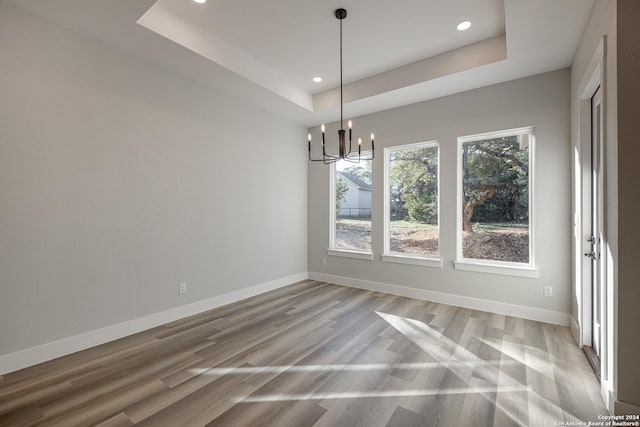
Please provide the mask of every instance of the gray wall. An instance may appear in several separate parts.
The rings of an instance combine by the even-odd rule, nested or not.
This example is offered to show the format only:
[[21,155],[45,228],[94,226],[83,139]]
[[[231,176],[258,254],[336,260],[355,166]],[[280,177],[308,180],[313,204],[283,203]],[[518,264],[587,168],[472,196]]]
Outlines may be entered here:
[[[357,118],[353,129],[366,135],[372,131],[376,133],[376,156],[373,167],[373,251],[376,255],[372,261],[327,256],[329,229],[329,167],[316,164],[309,166],[309,271],[472,297],[570,313],[570,247],[571,241],[570,188],[570,167],[569,69],[565,69]],[[466,135],[535,125],[536,147],[535,195],[536,259],[540,271],[539,279],[524,278],[454,270],[451,261],[455,259],[456,225],[456,155],[457,137]],[[440,185],[441,198],[440,231],[440,247],[444,265],[441,269],[381,262],[379,255],[383,249],[383,182],[383,147],[439,139],[441,164]],[[554,286],[553,298],[543,298],[543,285]],[[335,123],[328,127],[327,135],[337,135]],[[322,258],[327,258],[327,266],[322,266]]]
[[[637,184],[640,179],[637,160],[640,155],[637,132],[640,61],[640,29],[636,22],[640,12],[640,4],[635,0],[605,0],[596,1],[572,67],[572,129],[574,145],[580,155],[580,111],[578,86],[588,71],[589,63],[602,37],[606,35],[605,80],[605,216],[605,234],[607,246],[607,287],[610,300],[608,326],[610,333],[609,353],[611,357],[606,370],[609,376],[604,385],[607,401],[611,396],[615,401],[615,413],[638,413],[640,409],[640,366],[637,362],[640,349],[639,331],[640,313],[637,306],[640,299],[640,290],[637,270],[639,231],[637,224],[640,207]],[[572,315],[578,319],[578,300],[572,298]],[[578,272],[575,276],[575,294],[579,296],[580,276]],[[580,257],[582,247],[577,247],[575,256]]]
[[638,222],[640,207],[639,190],[640,174],[637,163],[640,158],[640,147],[638,135],[638,126],[640,91],[640,30],[637,21],[640,16],[640,4],[635,0],[619,0],[617,4],[617,33],[618,137],[618,191],[619,215],[617,223],[619,232],[618,249],[618,352],[618,400],[635,405],[633,413],[640,414],[640,366],[638,362],[640,351],[640,280],[637,267],[639,256],[640,229]]
[[[616,1],[612,0],[595,1],[586,29],[584,32],[571,69],[571,95],[572,149],[575,153],[573,168],[579,167],[578,175],[584,182],[573,182],[578,187],[584,186],[590,174],[590,165],[586,164],[583,158],[589,158],[590,144],[582,144],[580,115],[581,116],[580,86],[584,79],[591,78],[590,64],[603,37],[606,36],[606,54],[604,62],[604,84],[605,90],[603,95],[605,131],[604,139],[605,149],[604,157],[605,179],[604,201],[605,221],[603,233],[606,240],[607,268],[607,288],[612,290],[617,280],[618,236],[617,218],[618,214],[617,105],[616,12]],[[584,319],[580,319],[579,306],[581,300],[582,264],[585,259],[583,255],[585,236],[580,234],[574,243],[574,271],[573,275],[574,287],[572,294],[572,315],[576,322],[584,323]],[[610,357],[609,363],[603,367],[603,372],[607,373],[608,379],[603,381],[608,404],[608,392],[615,390],[614,360]],[[607,346],[609,355],[615,357],[613,343],[615,308],[609,307],[608,321],[609,341]],[[586,207],[582,196],[583,191],[589,192],[588,188],[576,188],[573,199],[573,211],[579,213],[582,206],[583,213]],[[585,230],[589,229],[588,225],[582,225]],[[584,292],[591,292],[588,287]]]
[[[44,23],[0,2],[0,355],[85,332],[307,270],[306,130],[235,99],[228,99],[97,42]],[[179,281],[188,281],[189,292],[179,297],[177,290]]]
[[[607,44],[605,83],[607,90],[605,94],[605,121],[607,126],[605,140],[607,151],[605,155],[606,168],[614,174],[617,169],[617,125],[616,54],[615,50],[616,40],[616,16],[615,1],[596,1],[573,63],[571,71],[571,104],[572,136],[573,146],[578,156],[582,156],[582,149],[580,139],[580,107],[579,100],[582,94],[578,93],[580,83],[588,71],[589,64],[602,37],[606,35],[608,39]],[[606,208],[610,217],[617,216],[617,181],[609,179],[606,184]],[[613,223],[608,223],[606,231],[609,243],[614,251],[614,256],[617,256],[617,227],[612,227]],[[572,298],[572,316],[578,321],[578,292],[575,291]],[[576,251],[580,253],[577,261],[582,262],[582,246]],[[574,275],[574,281],[580,279],[579,271]],[[574,200],[573,210],[578,211],[577,207]]]

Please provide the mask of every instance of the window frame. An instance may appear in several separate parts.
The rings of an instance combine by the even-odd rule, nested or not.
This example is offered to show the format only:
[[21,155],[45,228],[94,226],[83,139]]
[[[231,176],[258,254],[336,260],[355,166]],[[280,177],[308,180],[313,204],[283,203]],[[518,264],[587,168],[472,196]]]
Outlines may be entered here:
[[[329,165],[330,174],[329,172],[329,218],[330,222],[329,227],[329,247],[326,253],[331,256],[337,256],[365,260],[373,260],[373,210],[374,195],[372,190],[372,201],[371,216],[372,228],[371,233],[372,237],[370,251],[339,248],[336,247],[336,186],[336,161]],[[372,167],[371,178],[371,186],[373,191],[374,179],[373,167]],[[363,151],[360,156],[367,157],[372,153],[369,151]],[[372,162],[374,160],[366,160]]]
[[[535,261],[535,203],[534,198],[535,190],[535,134],[533,126],[509,129],[457,137],[457,164],[456,168],[457,178],[456,213],[456,260],[453,267],[458,270],[473,271],[516,276],[534,278],[538,278],[538,271]],[[463,144],[472,142],[511,136],[520,134],[529,134],[529,157],[528,172],[529,182],[528,186],[529,234],[529,262],[525,263],[471,258],[464,258],[463,253],[462,206],[463,196],[463,179],[462,160]]]
[[[418,265],[430,267],[441,268],[443,264],[441,256],[440,234],[441,228],[441,194],[440,190],[441,182],[440,178],[441,174],[441,157],[440,142],[436,140],[420,142],[400,145],[384,148],[384,168],[383,166],[384,200],[383,231],[384,241],[383,252],[381,257],[382,261],[387,262]],[[437,175],[437,203],[438,255],[414,254],[392,251],[390,248],[391,231],[390,226],[390,168],[389,164],[391,154],[400,151],[412,149],[429,148],[435,148],[437,149],[437,162],[438,166]]]

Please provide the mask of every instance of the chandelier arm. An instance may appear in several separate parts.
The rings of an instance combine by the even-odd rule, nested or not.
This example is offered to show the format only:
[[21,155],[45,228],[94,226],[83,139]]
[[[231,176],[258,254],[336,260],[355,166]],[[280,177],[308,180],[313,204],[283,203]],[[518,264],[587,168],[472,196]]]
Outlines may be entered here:
[[309,157],[309,160],[312,162],[323,162],[324,164],[328,164],[333,163],[339,160],[340,160],[340,158],[331,156],[326,156],[325,158],[315,159]]
[[325,161],[323,160],[325,159],[321,158],[315,159],[310,156],[312,155],[309,155],[309,160],[313,162]]
[[357,159],[355,158],[350,158],[346,157],[342,160],[352,163],[360,163],[361,160],[365,160],[358,157]]
[[333,155],[327,154],[323,154],[322,158],[315,159],[311,157],[311,154],[309,154],[309,159],[312,161],[323,161],[328,158],[332,159],[336,159],[339,160],[340,158],[341,157]]
[[341,159],[341,157],[336,155],[326,154],[326,153],[323,149],[322,158],[320,158],[314,159],[311,154],[311,151],[309,151],[308,156],[310,161],[314,162],[318,162],[322,161],[326,164],[327,163],[327,159],[332,159],[331,162],[337,161]]
[[340,160],[339,158],[335,157],[329,157],[324,159],[324,164],[329,165],[327,164],[335,163]]
[[322,158],[314,159],[311,155],[311,134],[309,134],[308,140],[309,160],[313,162],[318,162],[322,161],[325,164],[330,164],[342,160],[348,161],[352,163],[358,163],[362,160],[373,160],[374,156],[374,133],[371,134],[371,156],[366,158],[361,156],[361,142],[359,138],[358,143],[358,152],[357,157],[351,155],[354,151],[352,137],[352,124],[349,120],[349,143],[348,147],[346,146],[344,124],[344,93],[343,86],[344,82],[343,69],[343,29],[342,22],[347,16],[347,10],[340,8],[334,11],[335,16],[340,22],[339,34],[340,74],[340,128],[338,132],[339,151],[338,155],[327,154],[325,148],[325,128],[324,123],[321,127],[322,131]]

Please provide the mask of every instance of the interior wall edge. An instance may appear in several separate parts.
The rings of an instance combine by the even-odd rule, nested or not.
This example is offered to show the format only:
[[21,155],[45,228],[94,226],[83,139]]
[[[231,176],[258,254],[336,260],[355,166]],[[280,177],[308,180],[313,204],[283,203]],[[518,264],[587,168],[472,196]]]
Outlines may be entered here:
[[309,272],[309,279],[362,289],[439,303],[516,317],[563,326],[570,326],[570,314],[568,313],[489,300],[422,289],[411,288],[393,284],[370,281],[322,273]]
[[2,375],[67,355],[128,336],[171,322],[251,297],[305,280],[309,277],[307,271],[278,278],[252,286],[170,309],[91,331],[4,355],[0,355],[0,375]]
[[571,313],[570,318],[570,327],[572,335],[576,343],[581,348],[580,329],[579,325],[578,323],[573,315]]

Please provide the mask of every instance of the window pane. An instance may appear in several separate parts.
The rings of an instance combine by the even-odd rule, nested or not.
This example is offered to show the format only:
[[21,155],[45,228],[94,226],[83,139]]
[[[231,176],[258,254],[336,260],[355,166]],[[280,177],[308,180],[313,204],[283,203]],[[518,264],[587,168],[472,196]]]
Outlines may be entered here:
[[371,171],[372,162],[368,160],[362,160],[358,163],[341,160],[336,163],[335,189],[336,211],[335,249],[371,251],[371,212],[372,204]]
[[463,239],[462,246],[464,258],[493,260],[528,264],[530,259],[529,246],[529,133],[501,137],[467,142],[462,143],[462,182],[463,186],[462,217]]
[[389,251],[394,252],[438,256],[439,252],[438,243],[438,147],[434,146],[425,147],[424,144],[417,144],[417,148],[400,149],[389,152],[389,162],[388,166],[389,186]]

